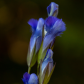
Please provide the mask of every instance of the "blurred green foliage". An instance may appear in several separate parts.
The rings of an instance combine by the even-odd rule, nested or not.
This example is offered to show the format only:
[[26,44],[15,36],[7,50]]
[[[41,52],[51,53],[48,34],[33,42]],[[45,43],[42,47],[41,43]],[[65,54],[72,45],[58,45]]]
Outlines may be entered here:
[[[47,16],[47,12],[46,7],[53,1],[49,0],[41,0],[43,1],[37,0],[0,0],[0,67],[0,84],[23,84],[21,80],[23,73],[27,71],[26,58],[28,46],[29,41],[31,34],[30,26],[27,23],[28,20],[32,18],[38,19],[41,17],[45,19]],[[58,18],[62,18],[65,23],[66,23],[66,30],[61,37],[57,37],[56,40],[54,50],[54,56],[53,56],[55,63],[56,61],[56,66],[53,74],[49,83],[50,84],[84,84],[84,20],[84,5],[83,0],[53,0],[54,3],[55,1],[58,5],[59,3],[59,9]],[[36,64],[33,68],[34,69],[30,72],[36,72]]]

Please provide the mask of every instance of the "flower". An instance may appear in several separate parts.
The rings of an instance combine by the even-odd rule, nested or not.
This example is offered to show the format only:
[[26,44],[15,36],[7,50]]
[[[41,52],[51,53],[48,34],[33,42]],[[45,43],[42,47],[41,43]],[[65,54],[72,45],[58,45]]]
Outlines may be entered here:
[[27,57],[27,62],[28,66],[32,66],[31,67],[35,64],[37,56],[36,58],[35,56],[39,49],[42,41],[42,32],[44,24],[44,21],[41,17],[38,21],[34,19],[30,19],[28,22],[29,26],[30,25],[32,29],[32,35],[30,39],[29,49]]
[[[48,48],[53,48],[53,45],[55,41],[55,39],[58,35],[59,37],[61,33],[62,35],[62,32],[66,30],[65,23],[61,20],[63,19],[58,19],[58,18],[50,15],[49,17],[45,19],[44,28],[44,36],[42,45],[38,54],[38,61],[37,59],[39,65],[42,59],[43,62],[43,58],[44,59]],[[51,2],[51,3],[48,8],[47,8],[49,13],[51,14],[49,11],[51,6],[53,9],[53,12],[51,11],[53,14],[54,12],[57,8],[56,7],[57,3],[56,5],[54,2]],[[54,6],[52,6],[52,5],[53,5]],[[54,7],[55,8],[53,8],[53,7]]]
[[[40,84],[47,84],[49,81],[48,79],[50,78],[52,73],[54,69],[52,55],[53,57],[53,51],[50,49],[48,49],[47,54],[44,59],[41,65],[40,69],[39,80]],[[46,82],[47,83],[45,83],[45,82]]]
[[44,59],[41,67],[42,73],[44,70],[48,64],[48,63],[51,64],[51,68],[48,70],[52,71],[51,70],[53,66],[53,58],[52,60],[53,55],[53,51],[50,49],[48,49],[47,52],[47,54]]
[[45,20],[45,29],[46,33],[43,41],[43,51],[48,47],[49,47],[51,43],[56,37],[57,36],[61,36],[59,35],[63,33],[62,32],[66,30],[65,23],[61,20],[63,19],[59,19],[55,17],[51,16],[49,17]]
[[[31,39],[30,39],[30,52],[32,52],[32,49],[33,49],[34,45],[35,45],[36,39],[37,41],[40,41],[39,43],[41,43],[41,39],[42,39],[42,30],[44,25],[44,20],[41,18],[38,21],[34,19],[31,19],[28,22],[29,25],[31,26],[32,29],[33,35],[31,36]],[[36,45],[36,51],[38,51],[38,50],[40,46]],[[38,37],[40,40],[38,40]],[[40,38],[39,37],[40,37]]]
[[58,13],[58,4],[57,4],[53,2],[51,2],[51,3],[47,8],[48,17],[49,16],[53,16],[57,17]]
[[[45,19],[45,20],[41,18],[38,20],[34,19],[30,19],[28,22],[28,23],[31,27],[32,35],[30,39],[29,47],[28,52],[27,58],[28,70],[28,74],[26,71],[24,74],[22,80],[24,83],[25,84],[48,84],[49,81],[52,74],[54,70],[55,66],[53,62],[53,53],[52,49],[55,41],[55,39],[58,35],[59,37],[61,33],[62,35],[62,32],[66,30],[65,23],[61,20],[63,19],[59,19],[57,18],[58,12],[58,4],[57,4],[53,2],[51,2],[51,3],[47,8],[48,18]],[[31,74],[29,74],[32,66],[36,63],[36,61],[38,62],[37,69],[37,75],[33,73]],[[38,78],[37,76],[38,74]]]
[[25,84],[38,84],[38,78],[36,74],[32,73],[31,75],[26,72],[25,72],[23,76],[22,80],[24,83]]
[[46,54],[48,48],[52,48],[53,45],[56,37],[59,36],[60,36],[60,33],[61,35],[64,30],[65,32],[66,26],[65,28],[65,23],[61,20],[63,19],[59,19],[53,16],[49,16],[49,17],[45,19],[44,27],[44,31],[45,33],[46,31],[45,36],[43,39],[43,43],[40,49],[38,56],[38,61],[39,65],[42,59],[43,60]]
[[56,37],[59,36],[61,36],[59,35],[63,33],[62,32],[66,30],[65,23],[61,20],[63,19],[59,19],[53,16],[49,16],[49,17],[45,19],[45,24],[44,22],[45,27],[44,25],[44,31],[46,31],[45,36],[43,39],[43,43],[40,49],[38,56],[38,61],[39,65],[42,59],[43,60],[46,54],[48,48],[52,48],[53,45]]
[[22,81],[25,83],[23,84],[28,84],[29,79],[30,77],[30,73],[29,75],[26,71],[23,76]]

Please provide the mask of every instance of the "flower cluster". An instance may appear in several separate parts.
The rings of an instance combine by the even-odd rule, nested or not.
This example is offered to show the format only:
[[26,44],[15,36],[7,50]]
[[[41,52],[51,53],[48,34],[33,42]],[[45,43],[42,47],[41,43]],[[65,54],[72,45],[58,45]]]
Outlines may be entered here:
[[[48,84],[49,81],[55,67],[55,65],[53,63],[53,48],[55,40],[55,39],[58,35],[59,37],[61,33],[62,35],[63,30],[64,32],[66,28],[65,27],[65,23],[61,20],[63,19],[59,19],[57,18],[58,12],[58,4],[57,4],[53,2],[51,2],[51,3],[47,8],[48,18],[47,18],[44,20],[43,18],[39,18],[39,20],[34,19],[30,19],[28,22],[28,23],[31,27],[32,35],[30,39],[29,47],[28,51],[27,60],[28,68],[28,72],[24,73],[23,77],[22,81],[23,79],[24,84]],[[31,75],[30,73],[31,67],[35,65],[34,64],[37,62],[38,63],[37,68],[37,75],[33,73]]]

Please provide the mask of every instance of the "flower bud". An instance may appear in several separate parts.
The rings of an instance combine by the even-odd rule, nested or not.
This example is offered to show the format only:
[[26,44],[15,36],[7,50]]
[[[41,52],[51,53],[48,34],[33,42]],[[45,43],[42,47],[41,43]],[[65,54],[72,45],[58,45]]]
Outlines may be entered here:
[[[53,51],[50,49],[48,49],[47,55],[45,57],[40,67],[40,69],[39,80],[40,84],[47,84],[49,81],[48,79],[50,78],[52,73],[54,69],[52,55],[53,57]],[[45,82],[46,80],[46,83]]]
[[30,20],[29,20],[28,24],[32,27],[32,31],[33,29],[34,31],[30,39],[29,50],[28,49],[27,62],[28,66],[31,67],[36,63],[37,56],[36,55],[40,47],[42,40],[42,30],[44,25],[44,21],[41,17],[38,21],[37,23],[37,20],[32,19]]
[[53,2],[51,2],[51,3],[47,8],[48,17],[49,16],[53,16],[57,17],[58,13],[58,4],[57,4]]

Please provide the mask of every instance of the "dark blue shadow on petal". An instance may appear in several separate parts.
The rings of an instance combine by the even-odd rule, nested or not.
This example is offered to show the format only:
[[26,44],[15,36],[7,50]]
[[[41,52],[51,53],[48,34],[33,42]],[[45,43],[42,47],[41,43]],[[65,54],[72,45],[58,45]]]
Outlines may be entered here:
[[49,32],[51,28],[52,28],[56,21],[57,19],[58,21],[58,18],[51,16],[49,17],[45,20],[46,30],[48,32]]
[[56,21],[58,19],[55,17],[51,16],[49,17],[45,20],[46,27],[47,26],[48,27],[52,27]]
[[42,40],[42,36],[39,36],[36,41],[36,53],[38,51],[41,45]]

